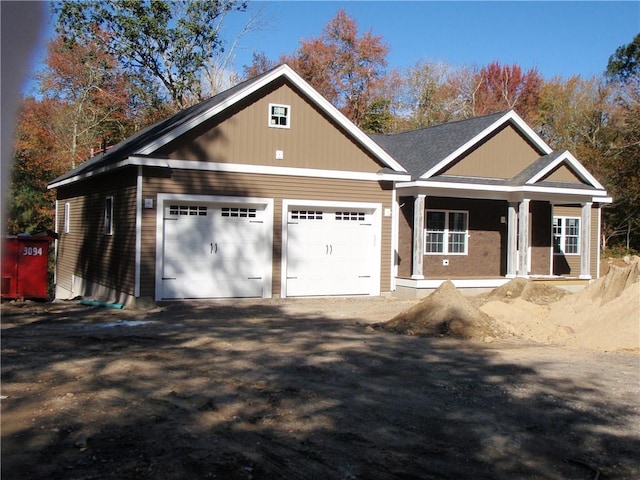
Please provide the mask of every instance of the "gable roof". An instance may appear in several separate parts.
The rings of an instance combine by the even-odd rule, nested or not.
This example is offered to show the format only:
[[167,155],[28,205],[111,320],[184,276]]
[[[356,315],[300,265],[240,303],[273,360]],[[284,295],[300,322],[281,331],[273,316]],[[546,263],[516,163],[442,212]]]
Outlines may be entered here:
[[381,162],[388,171],[406,173],[405,168],[356,126],[335,107],[323,97],[287,65],[283,64],[258,76],[237,85],[193,106],[187,108],[138,132],[112,147],[105,153],[93,157],[86,162],[52,181],[47,188],[55,188],[97,174],[127,165],[147,165],[162,166],[162,162],[152,158],[153,152],[209,119],[269,84],[280,78],[286,78],[348,133],[357,142]]
[[414,178],[426,179],[434,176],[504,125],[510,123],[516,128],[534,145],[541,155],[550,154],[552,150],[524,121],[513,109],[488,115],[452,122],[393,135],[370,135],[372,139],[380,145],[405,166]]

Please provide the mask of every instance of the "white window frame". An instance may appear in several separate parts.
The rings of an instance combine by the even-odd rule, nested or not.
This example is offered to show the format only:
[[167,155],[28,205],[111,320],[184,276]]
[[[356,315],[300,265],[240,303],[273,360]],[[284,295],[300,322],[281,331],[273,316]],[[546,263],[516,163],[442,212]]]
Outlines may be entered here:
[[[577,256],[581,254],[581,218],[578,216],[554,216],[552,222],[552,246],[554,255],[560,255]],[[567,235],[567,220],[577,220],[577,235]],[[576,252],[566,252],[566,241],[568,237],[576,238]],[[562,220],[559,232],[556,229],[556,220]],[[557,238],[561,239],[558,246],[560,251],[556,251],[555,244]]]
[[66,234],[70,233],[70,204],[71,203],[67,202],[64,205],[64,219],[63,232]]
[[[424,255],[468,255],[469,220],[469,212],[461,210],[427,209],[426,208],[425,213],[424,246]],[[444,230],[429,230],[427,227],[428,224],[427,219],[429,213],[445,213],[445,226]],[[443,252],[438,252],[428,251],[429,244],[428,239],[430,233],[437,233],[443,235]],[[450,231],[449,224],[450,214],[454,213],[464,215],[465,223],[465,227],[463,231]],[[450,252],[450,233],[454,233],[463,234],[464,242],[464,250],[461,252]]]
[[113,227],[114,221],[113,217],[114,203],[114,196],[108,196],[105,198],[104,217],[104,234],[109,236],[113,235]]
[[[274,128],[289,129],[291,122],[291,105],[269,103],[269,110],[268,123],[269,127]],[[285,124],[281,124],[280,122],[273,123],[275,119],[282,119],[285,118]],[[283,108],[287,110],[283,114],[274,110],[278,108]]]

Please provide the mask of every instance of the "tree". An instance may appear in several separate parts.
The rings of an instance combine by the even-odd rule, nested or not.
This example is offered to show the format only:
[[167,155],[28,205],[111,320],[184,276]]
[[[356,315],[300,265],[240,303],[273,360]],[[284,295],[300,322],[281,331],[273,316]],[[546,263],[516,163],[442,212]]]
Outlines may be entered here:
[[7,230],[10,235],[24,232],[35,233],[53,228],[53,209],[55,198],[54,193],[46,188],[48,182],[65,171],[64,156],[56,146],[57,140],[56,134],[47,119],[55,117],[61,103],[54,99],[46,99],[39,101],[32,97],[24,100],[17,124],[15,146],[15,156],[11,173],[10,194],[8,201]]
[[243,65],[243,79],[249,79],[255,77],[277,66],[277,62],[269,60],[264,52],[252,52],[252,63],[249,65]]
[[496,61],[481,68],[476,75],[475,88],[470,99],[474,116],[487,114],[509,109],[515,109],[527,121],[531,121],[536,115],[540,92],[543,84],[543,79],[536,69],[531,69],[524,73],[521,67],[516,64],[510,65],[502,65]]
[[630,44],[618,47],[613,55],[610,56],[605,74],[611,79],[624,82],[632,77],[640,74],[640,34],[637,34]]
[[405,110],[409,114],[411,128],[417,128],[425,127],[460,119],[466,118],[466,109],[464,103],[463,75],[460,70],[456,70],[448,64],[420,61],[406,71],[405,92],[403,99]]
[[17,125],[17,134],[15,142],[15,156],[10,185],[12,193],[9,203],[8,230],[12,233],[41,231],[52,228],[53,218],[54,194],[46,189],[48,182],[87,159],[92,149],[99,149],[105,140],[115,143],[132,133],[132,124],[129,110],[129,84],[126,77],[118,67],[115,59],[100,49],[95,43],[66,45],[60,38],[55,38],[47,45],[46,67],[36,75],[40,85],[40,99],[32,97],[25,99]]
[[90,156],[91,149],[105,142],[113,144],[127,137],[132,131],[130,113],[130,85],[124,73],[119,69],[115,58],[101,50],[97,44],[67,44],[59,38],[55,38],[48,44],[46,66],[37,76],[40,82],[40,92],[44,97],[57,100],[58,108],[47,118],[56,134],[57,152],[67,158],[67,168],[73,168]]
[[[228,11],[245,11],[247,3],[234,0],[203,0],[195,2],[176,2],[165,0],[105,0],[98,2],[91,0],[57,3],[56,10],[58,16],[57,31],[70,43],[82,43],[96,42],[108,53],[113,54],[136,82],[140,95],[146,96],[145,103],[153,103],[152,97],[157,96],[170,99],[175,109],[181,109],[202,98],[202,72],[208,61],[224,48],[219,31],[219,23]],[[108,32],[107,37],[99,32]]]
[[321,37],[302,41],[299,50],[290,56],[282,56],[281,61],[289,64],[322,95],[336,106],[357,125],[361,124],[373,101],[379,101],[375,94],[382,81],[386,64],[386,56],[389,50],[388,46],[383,44],[380,36],[374,36],[371,31],[359,36],[355,20],[349,16],[342,8],[333,19],[325,26]]
[[569,149],[582,160],[595,166],[600,153],[602,137],[601,132],[605,124],[610,112],[609,98],[611,89],[603,83],[601,78],[595,77],[586,80],[577,75],[567,78],[555,77],[545,83],[540,91],[538,112],[531,124],[553,149]]
[[607,186],[614,199],[614,204],[605,211],[605,222],[614,243],[622,243],[627,250],[640,250],[640,34],[628,45],[619,47],[609,60],[605,74],[609,80],[609,86],[613,89],[612,100],[613,106],[605,133],[607,142],[604,154]]

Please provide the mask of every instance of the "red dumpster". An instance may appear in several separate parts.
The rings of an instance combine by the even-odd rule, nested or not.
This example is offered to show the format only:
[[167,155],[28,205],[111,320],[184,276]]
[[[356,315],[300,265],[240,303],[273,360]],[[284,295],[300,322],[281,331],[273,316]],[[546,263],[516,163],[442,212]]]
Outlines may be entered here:
[[48,299],[48,270],[49,248],[52,237],[20,236],[2,238],[1,292],[1,298],[26,299]]

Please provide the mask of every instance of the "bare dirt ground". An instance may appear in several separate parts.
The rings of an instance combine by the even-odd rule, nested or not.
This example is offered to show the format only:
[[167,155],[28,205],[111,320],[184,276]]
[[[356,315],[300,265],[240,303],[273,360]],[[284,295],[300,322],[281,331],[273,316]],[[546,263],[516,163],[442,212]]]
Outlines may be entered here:
[[71,303],[2,303],[2,479],[438,479],[640,479],[640,356],[636,353],[610,353],[536,343],[522,339],[479,341],[399,335],[371,328],[417,303],[389,298],[338,298],[286,300],[197,302],[164,305],[151,311],[115,310]]

